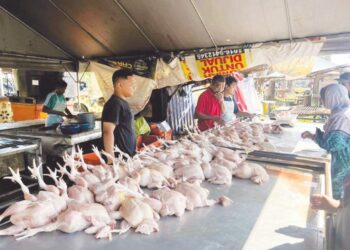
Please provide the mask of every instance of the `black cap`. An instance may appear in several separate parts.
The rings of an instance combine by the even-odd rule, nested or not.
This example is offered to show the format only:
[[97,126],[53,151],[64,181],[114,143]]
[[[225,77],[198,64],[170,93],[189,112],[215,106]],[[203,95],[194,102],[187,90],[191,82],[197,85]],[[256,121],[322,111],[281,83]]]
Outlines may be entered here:
[[342,73],[339,78],[340,79],[336,79],[339,80],[341,82],[350,82],[350,72],[344,72],[346,73]]

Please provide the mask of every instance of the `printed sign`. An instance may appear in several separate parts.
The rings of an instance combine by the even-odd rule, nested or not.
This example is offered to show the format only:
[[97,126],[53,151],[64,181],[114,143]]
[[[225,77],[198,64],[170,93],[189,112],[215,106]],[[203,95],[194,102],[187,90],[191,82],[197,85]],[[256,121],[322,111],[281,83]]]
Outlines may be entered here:
[[103,59],[98,62],[115,68],[128,68],[134,71],[136,75],[152,79],[154,79],[155,75],[156,63],[156,59],[150,58],[142,58],[144,59],[124,60],[109,60]]
[[209,78],[215,75],[219,74],[226,75],[231,74],[234,72],[239,71],[247,67],[246,56],[243,49],[227,49],[229,50],[224,50],[204,53],[196,54],[196,62],[199,73],[202,78]]

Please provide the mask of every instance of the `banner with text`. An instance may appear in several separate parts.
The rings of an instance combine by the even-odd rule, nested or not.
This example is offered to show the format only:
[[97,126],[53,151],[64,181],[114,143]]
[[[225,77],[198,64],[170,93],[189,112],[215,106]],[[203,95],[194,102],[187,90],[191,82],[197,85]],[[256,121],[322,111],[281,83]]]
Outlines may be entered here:
[[196,63],[200,77],[205,79],[212,77],[217,74],[227,75],[237,71],[239,71],[247,67],[246,56],[243,49],[226,49],[228,50],[223,50],[211,52],[201,53],[195,55]]
[[182,70],[187,80],[194,80],[196,81],[205,79],[210,78],[217,74],[228,75],[234,72],[240,71],[248,67],[246,56],[245,49],[241,48],[242,49],[228,49],[216,51],[202,53],[198,53],[194,55],[187,56],[183,58],[180,58],[180,62]]

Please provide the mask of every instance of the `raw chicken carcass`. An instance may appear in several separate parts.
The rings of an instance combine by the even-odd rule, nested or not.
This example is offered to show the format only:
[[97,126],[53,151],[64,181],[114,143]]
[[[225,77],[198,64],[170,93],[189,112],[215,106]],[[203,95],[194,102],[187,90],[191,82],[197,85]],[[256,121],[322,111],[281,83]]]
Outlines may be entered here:
[[220,147],[218,147],[217,150],[216,157],[221,157],[226,159],[227,160],[234,162],[234,163],[238,164],[242,163],[245,159],[246,157],[242,155],[242,151],[235,151],[231,149]]
[[262,142],[257,144],[260,150],[265,151],[273,152],[277,152],[278,151],[276,147],[276,146],[269,142],[263,141],[265,142]]
[[[145,234],[150,234],[154,232],[158,232],[159,230],[158,224],[156,222],[159,218],[159,216],[148,204],[137,198],[132,197],[128,197],[124,199],[119,210],[121,216],[127,223],[127,224],[136,229],[136,231]],[[121,230],[124,232],[128,229],[126,229]],[[124,223],[124,228],[126,223]]]
[[154,198],[148,197],[146,197],[142,199],[142,201],[148,204],[155,212],[160,213],[160,211],[162,207],[162,202],[159,200]]
[[205,178],[202,169],[198,163],[192,162],[191,164],[180,166],[177,167],[174,172],[175,176],[176,179],[180,179],[184,181],[190,181],[188,182],[197,181],[203,182],[201,181],[205,180]]
[[69,172],[67,168],[67,165],[62,166],[59,164],[57,164],[59,169],[58,171],[60,172],[62,176],[64,175],[68,176],[69,179],[76,184],[81,186],[85,186],[87,182],[87,186],[89,189],[95,185],[96,185],[101,182],[101,181],[98,176],[95,175],[88,170],[82,172],[78,172],[75,167],[71,167]]
[[66,187],[63,183],[62,179],[60,188],[64,189],[61,196],[55,195],[50,199],[40,200],[25,202],[24,201],[14,204],[7,209],[1,217],[10,216],[10,221],[13,225],[7,228],[0,231],[0,235],[11,235],[16,234],[21,232],[27,228],[34,228],[43,226],[47,224],[56,218],[59,214],[61,212],[67,208],[67,202],[68,198],[66,194]]
[[68,196],[69,198],[81,203],[91,203],[95,202],[93,193],[86,187],[88,186],[73,185],[72,186],[68,188]]
[[237,168],[237,164],[234,162],[226,159],[222,157],[218,156],[219,157],[215,157],[214,159],[210,164],[214,166],[220,166],[225,167],[231,174],[233,170]]
[[264,124],[263,132],[269,134],[281,134],[283,131],[282,127],[278,124],[266,124],[265,126]]
[[12,204],[0,215],[0,222],[5,218],[24,211],[32,204],[32,201],[28,200],[21,200],[23,201],[19,201]]
[[[76,178],[77,184],[75,184],[68,188],[68,196],[69,198],[81,203],[91,203],[95,202],[93,193],[88,189],[88,183],[82,178]],[[48,167],[49,174],[46,175],[50,177],[51,177],[54,182],[55,182],[57,186],[59,182],[58,182],[56,173],[57,169],[56,168],[54,172],[49,168]]]
[[147,168],[156,170],[162,174],[166,179],[173,177],[173,169],[172,167],[160,162],[156,163],[154,163],[146,165]]
[[92,233],[96,234],[96,238],[107,238],[111,239],[111,235],[112,231],[115,227],[115,222],[110,216],[107,211],[102,205],[95,203],[86,204],[78,203],[71,203],[66,210],[59,215],[55,221],[46,224],[40,227],[29,229],[15,236],[19,237],[16,239],[19,240],[33,236],[38,233],[43,232],[48,232],[56,230],[59,230],[66,233],[72,233],[80,231],[85,230],[86,233],[92,234]]
[[138,171],[139,172],[135,172],[131,175],[134,179],[139,180],[139,185],[142,187],[146,187],[150,189],[157,188],[161,188],[165,186],[169,186],[170,185],[167,179],[158,171],[154,169],[144,168],[143,168]]
[[272,124],[271,127],[271,134],[282,134],[283,130],[281,126],[277,124]]
[[266,171],[262,166],[255,163],[249,162],[243,162],[238,168],[234,170],[233,175],[239,178],[246,179],[251,179],[254,183],[259,184],[266,182],[269,180],[269,176]]
[[31,194],[27,186],[23,183],[21,178],[20,176],[19,169],[16,170],[16,172],[11,168],[9,168],[10,171],[12,176],[4,177],[4,179],[8,179],[19,184],[24,195],[24,199],[32,201],[43,200],[41,201],[51,199],[59,195],[59,190],[56,188],[49,188],[49,186],[44,183],[39,174],[40,183],[39,183],[42,187],[48,188],[47,189],[51,191],[39,191],[38,195],[34,196],[36,195]]
[[139,183],[140,180],[134,179],[130,177],[127,176],[122,179],[119,180],[119,183],[125,186],[129,189],[135,192],[140,192],[138,193],[142,194],[144,193],[142,189],[140,188]]
[[158,190],[152,192],[151,197],[158,199],[162,203],[162,207],[159,212],[161,216],[165,216],[172,215],[181,216],[184,214],[186,207],[186,198],[183,194],[165,187],[165,188]]
[[232,173],[226,168],[220,165],[215,164],[211,164],[205,162],[201,164],[202,169],[206,179],[210,182],[214,184],[222,184],[231,185],[232,181]]
[[263,124],[257,123],[252,123],[254,124],[250,124],[250,126],[252,129],[252,134],[253,136],[257,136],[263,133],[264,132],[263,130],[264,128]]
[[195,208],[199,207],[210,206],[214,205],[217,202],[214,200],[208,200],[209,191],[206,189],[201,187],[199,182],[198,184],[198,182],[193,183],[183,182],[179,184],[178,185],[175,190],[181,193],[187,198],[186,205],[186,209],[191,211]]

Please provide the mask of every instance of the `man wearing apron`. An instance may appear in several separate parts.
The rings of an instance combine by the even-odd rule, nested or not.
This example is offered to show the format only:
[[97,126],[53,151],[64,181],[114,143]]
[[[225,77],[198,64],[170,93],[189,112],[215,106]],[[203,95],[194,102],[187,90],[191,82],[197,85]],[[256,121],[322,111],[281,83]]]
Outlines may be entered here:
[[224,111],[222,115],[222,119],[223,119],[225,123],[232,121],[236,118],[236,115],[242,117],[251,117],[252,115],[246,112],[240,112],[237,105],[235,100],[234,97],[235,88],[237,87],[237,81],[234,77],[230,76],[227,76],[225,80],[224,98],[224,107],[225,107]]
[[54,91],[48,94],[45,100],[43,108],[43,112],[49,113],[46,122],[46,126],[51,126],[55,124],[62,123],[63,121],[63,117],[73,118],[74,117],[68,109],[66,105],[66,103],[64,95],[63,95],[67,87],[67,83],[66,82],[62,80],[58,80],[56,84],[56,87]]

